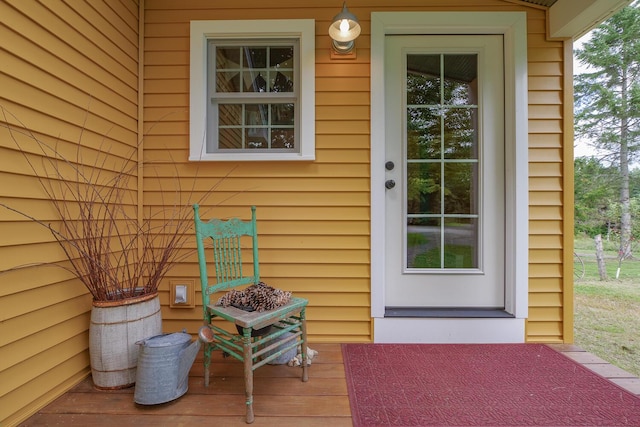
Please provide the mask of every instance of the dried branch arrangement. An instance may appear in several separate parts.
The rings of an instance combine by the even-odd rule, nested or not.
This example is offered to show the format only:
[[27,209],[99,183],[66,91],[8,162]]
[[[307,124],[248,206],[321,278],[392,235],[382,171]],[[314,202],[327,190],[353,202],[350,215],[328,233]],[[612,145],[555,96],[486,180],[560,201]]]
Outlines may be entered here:
[[[1,202],[1,206],[39,224],[50,231],[68,259],[68,263],[53,263],[70,271],[85,285],[96,301],[119,300],[157,292],[161,281],[173,265],[182,258],[180,250],[184,248],[192,223],[190,203],[181,203],[184,195],[179,177],[175,177],[175,188],[162,195],[173,194],[175,202],[162,205],[140,218],[137,211],[137,192],[130,186],[142,167],[135,159],[138,147],[132,147],[129,155],[117,156],[110,152],[111,147],[103,138],[97,147],[85,147],[80,139],[71,158],[64,157],[57,143],[50,144],[43,141],[14,117],[10,116],[13,122],[21,123],[18,127],[6,125],[10,136],[49,200],[59,220],[51,223]],[[9,115],[5,109],[0,107],[5,124]],[[220,182],[219,180],[205,195],[210,194]],[[186,191],[187,199],[194,193]]]

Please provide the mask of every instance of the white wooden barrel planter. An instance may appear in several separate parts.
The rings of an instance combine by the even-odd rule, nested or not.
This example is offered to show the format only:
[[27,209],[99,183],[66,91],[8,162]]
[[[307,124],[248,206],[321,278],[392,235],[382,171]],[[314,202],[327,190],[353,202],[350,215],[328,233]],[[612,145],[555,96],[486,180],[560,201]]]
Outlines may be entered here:
[[136,342],[162,333],[162,321],[158,293],[138,297],[117,301],[94,301],[91,314],[90,333],[90,354],[92,377],[95,388],[103,389],[117,389],[130,387],[135,385],[137,358],[139,348]]

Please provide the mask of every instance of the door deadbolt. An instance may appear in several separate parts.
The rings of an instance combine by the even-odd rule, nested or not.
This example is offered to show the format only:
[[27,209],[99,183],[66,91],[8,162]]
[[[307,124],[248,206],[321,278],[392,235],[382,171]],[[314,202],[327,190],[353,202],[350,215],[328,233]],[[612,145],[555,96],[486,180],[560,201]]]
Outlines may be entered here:
[[394,169],[394,162],[390,161],[387,161],[385,164],[385,166],[386,170],[390,171]]
[[385,185],[386,189],[390,189],[394,188],[396,183],[395,182],[394,180],[387,180],[385,183]]

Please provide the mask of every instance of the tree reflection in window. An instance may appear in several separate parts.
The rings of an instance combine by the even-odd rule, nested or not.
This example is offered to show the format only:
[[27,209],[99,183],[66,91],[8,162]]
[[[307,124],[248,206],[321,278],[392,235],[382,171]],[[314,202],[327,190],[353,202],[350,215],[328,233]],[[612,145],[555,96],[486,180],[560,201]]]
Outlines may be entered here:
[[[427,227],[432,234],[429,240],[442,238],[446,242],[453,236],[470,235],[462,244],[474,258],[477,233],[455,233],[456,226],[474,229],[478,214],[478,121],[477,54],[408,54],[407,58],[406,87],[406,129],[407,159],[406,181],[408,225]],[[447,249],[439,246],[433,249],[441,254],[440,260],[423,261],[428,268],[451,267],[462,267],[460,263],[447,261]],[[464,268],[476,265],[477,260],[464,257]],[[408,266],[413,262],[410,256]]]

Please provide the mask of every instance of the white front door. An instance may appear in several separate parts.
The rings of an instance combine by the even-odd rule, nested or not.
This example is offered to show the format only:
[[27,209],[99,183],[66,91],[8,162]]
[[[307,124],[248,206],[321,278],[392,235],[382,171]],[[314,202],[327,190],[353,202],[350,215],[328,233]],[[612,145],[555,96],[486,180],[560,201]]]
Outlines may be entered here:
[[484,343],[523,342],[528,311],[528,213],[527,14],[520,12],[410,12],[371,12],[371,308],[374,342]]
[[476,316],[480,312],[499,312],[505,309],[505,217],[504,52],[502,35],[389,35],[385,42],[385,108],[386,112],[385,159],[385,316],[427,316],[448,311]]

